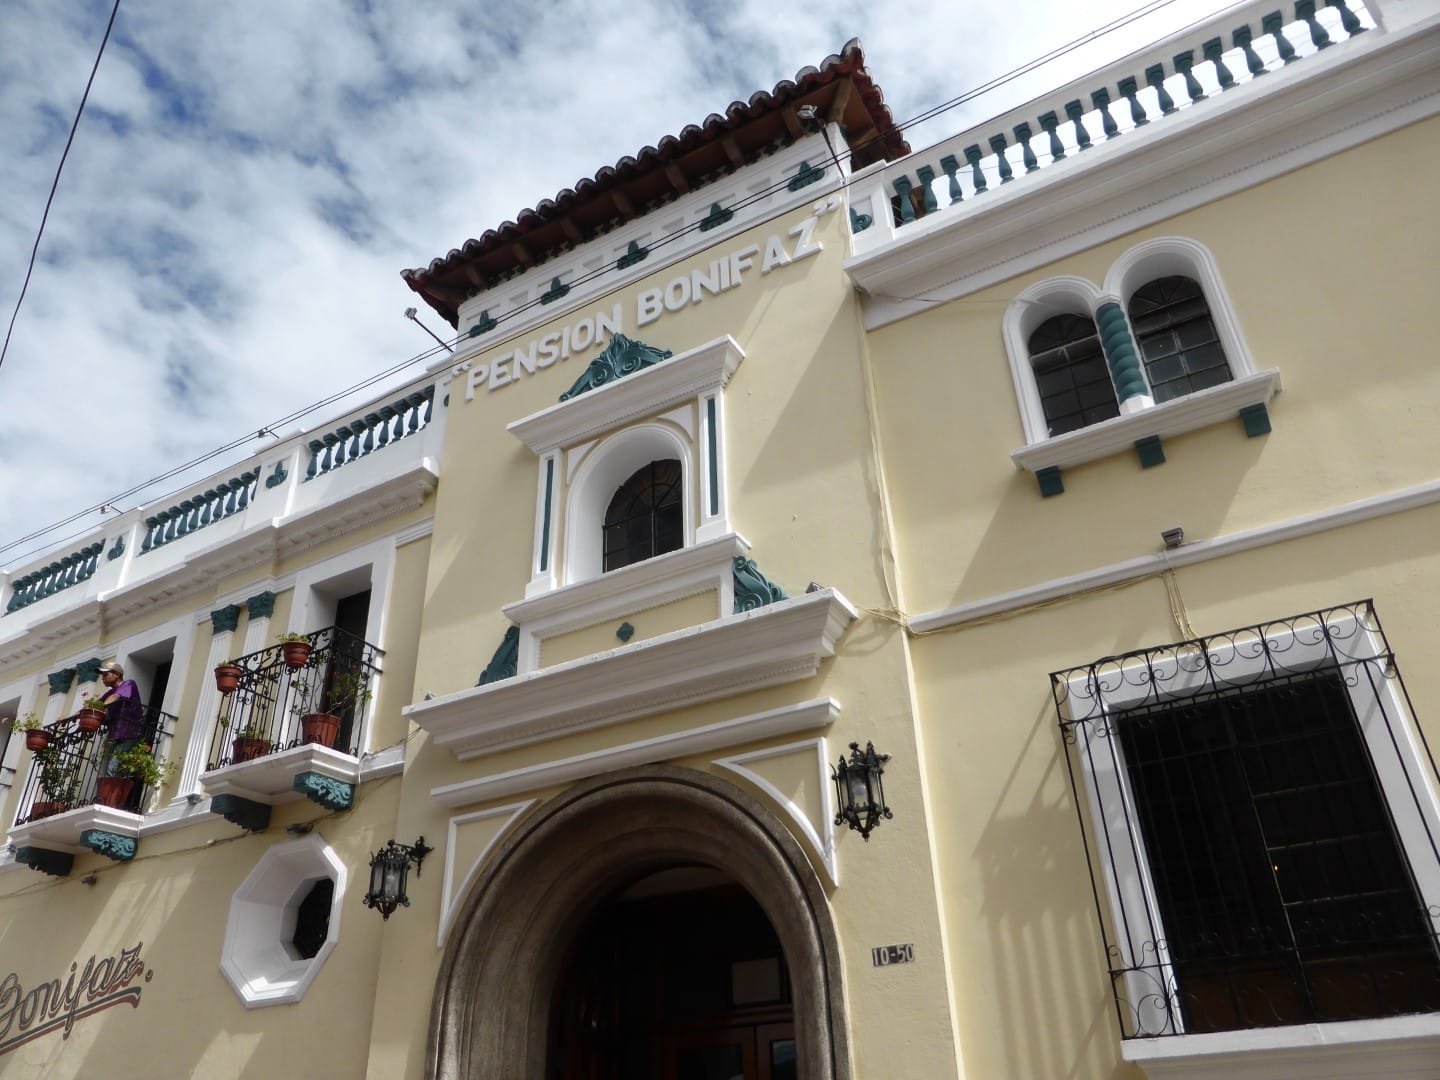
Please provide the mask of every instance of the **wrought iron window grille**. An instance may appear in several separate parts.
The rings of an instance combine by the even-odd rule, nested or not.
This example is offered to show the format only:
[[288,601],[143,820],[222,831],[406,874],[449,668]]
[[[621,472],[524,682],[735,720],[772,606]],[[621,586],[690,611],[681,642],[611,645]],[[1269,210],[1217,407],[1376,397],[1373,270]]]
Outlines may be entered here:
[[1122,1037],[1152,1037],[1440,1011],[1440,813],[1433,798],[1440,778],[1371,600],[1113,657],[1050,675]]

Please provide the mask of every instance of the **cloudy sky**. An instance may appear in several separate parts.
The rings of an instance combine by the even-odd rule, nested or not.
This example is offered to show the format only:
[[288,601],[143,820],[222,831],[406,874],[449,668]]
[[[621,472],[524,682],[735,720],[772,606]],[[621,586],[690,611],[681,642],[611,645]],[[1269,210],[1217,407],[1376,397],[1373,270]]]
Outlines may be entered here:
[[[775,0],[561,0],[503,5],[472,0],[124,0],[62,177],[0,380],[0,567],[100,522],[93,512],[37,541],[15,541],[425,351],[431,341],[400,314],[413,300],[398,271],[420,265],[613,161],[816,63],[856,36],[897,120],[904,121],[1140,7],[1142,0],[836,0],[798,5]],[[5,0],[0,5],[0,320],[9,323],[59,157],[109,16],[113,0]],[[908,133],[918,149],[1217,10],[1218,0],[1172,0],[1160,10],[1017,83]],[[185,480],[180,477],[120,501],[121,509],[160,498]],[[318,427],[339,405],[300,423]]]

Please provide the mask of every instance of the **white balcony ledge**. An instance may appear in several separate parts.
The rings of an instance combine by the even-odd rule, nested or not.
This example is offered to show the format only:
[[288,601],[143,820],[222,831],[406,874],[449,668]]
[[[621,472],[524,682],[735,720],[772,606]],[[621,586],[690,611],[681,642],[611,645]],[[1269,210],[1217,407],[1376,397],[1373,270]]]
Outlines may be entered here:
[[333,749],[317,745],[308,744],[266,755],[262,757],[202,773],[200,781],[208,796],[231,795],[270,805],[285,803],[306,797],[294,789],[295,777],[304,773],[315,773],[353,786],[361,782],[359,759]]
[[463,761],[490,752],[526,745],[813,676],[858,613],[838,591],[825,589],[591,656],[408,706],[403,713]]
[[89,850],[80,843],[82,834],[94,830],[132,838],[139,837],[144,819],[141,815],[106,806],[96,804],[79,808],[13,827],[9,833],[9,840],[14,851],[29,846],[69,852],[76,854]]

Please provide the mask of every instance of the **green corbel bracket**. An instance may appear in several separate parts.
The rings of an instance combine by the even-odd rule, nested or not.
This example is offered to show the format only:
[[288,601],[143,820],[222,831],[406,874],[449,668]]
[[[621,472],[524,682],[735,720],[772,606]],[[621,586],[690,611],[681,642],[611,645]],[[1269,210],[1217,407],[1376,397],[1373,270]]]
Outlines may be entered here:
[[232,823],[250,832],[264,831],[269,825],[271,810],[269,805],[247,799],[231,794],[222,794],[211,797],[210,811],[221,816]]
[[1062,494],[1065,490],[1061,468],[1057,466],[1053,466],[1036,470],[1035,475],[1041,496],[1046,498]]
[[315,772],[303,772],[295,776],[292,785],[293,789],[322,806],[331,810],[342,810],[352,807],[354,796],[354,785],[350,783],[325,776]]
[[16,862],[51,876],[63,877],[69,874],[73,866],[74,858],[72,854],[49,849],[26,846],[18,849],[15,854]]
[[82,831],[79,839],[82,845],[115,861],[129,861],[134,858],[137,847],[137,838],[96,829]]
[[1271,433],[1271,422],[1266,404],[1260,403],[1242,408],[1239,413],[1247,437],[1254,437]]
[[1137,440],[1134,444],[1141,467],[1147,469],[1164,463],[1166,458],[1160,436],[1156,435]]

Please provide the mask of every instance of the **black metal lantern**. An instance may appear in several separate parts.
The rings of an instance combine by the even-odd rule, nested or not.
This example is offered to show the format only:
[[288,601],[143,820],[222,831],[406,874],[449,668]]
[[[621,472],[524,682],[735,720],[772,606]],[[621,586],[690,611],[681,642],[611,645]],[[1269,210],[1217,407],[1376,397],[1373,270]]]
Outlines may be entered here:
[[884,763],[891,759],[889,755],[877,755],[871,742],[867,742],[865,750],[861,752],[857,743],[851,742],[849,760],[842,754],[837,765],[832,768],[832,777],[836,786],[838,812],[834,824],[848,824],[850,828],[860,832],[867,843],[869,835],[882,819],[892,819],[892,813],[884,801],[882,777]]
[[386,921],[398,906],[410,906],[406,890],[409,865],[414,862],[418,878],[424,857],[434,849],[426,845],[422,834],[414,845],[409,846],[397,844],[393,839],[373,854],[370,866],[370,887],[363,899],[365,905],[379,910]]

